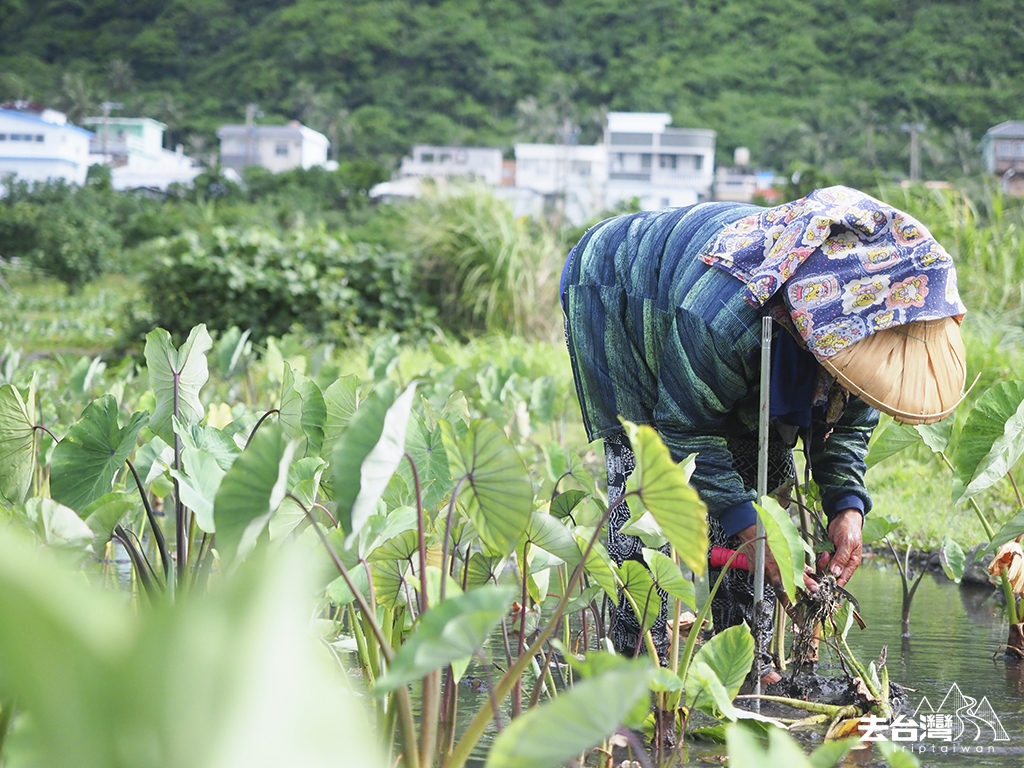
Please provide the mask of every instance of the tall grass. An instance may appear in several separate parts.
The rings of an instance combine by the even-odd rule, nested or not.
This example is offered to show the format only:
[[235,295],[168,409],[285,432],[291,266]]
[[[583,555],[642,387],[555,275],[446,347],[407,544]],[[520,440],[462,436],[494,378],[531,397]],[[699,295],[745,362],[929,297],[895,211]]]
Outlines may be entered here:
[[997,183],[988,179],[964,183],[956,188],[930,189],[922,186],[885,188],[881,198],[918,218],[950,253],[956,265],[961,295],[970,313],[993,314],[1019,326],[1024,318],[1024,200],[1005,195]]
[[563,256],[550,229],[526,217],[516,217],[509,203],[500,199],[490,189],[479,187],[436,188],[406,209],[405,224],[410,241],[409,246],[422,268],[424,285],[440,306],[442,325],[462,332],[501,331],[532,337],[549,335],[558,324],[557,279]]

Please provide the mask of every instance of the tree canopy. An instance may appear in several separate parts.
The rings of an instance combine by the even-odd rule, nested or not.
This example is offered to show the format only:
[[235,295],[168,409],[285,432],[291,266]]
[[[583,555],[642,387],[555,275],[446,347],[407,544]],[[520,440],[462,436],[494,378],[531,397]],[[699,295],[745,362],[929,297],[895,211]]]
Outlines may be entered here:
[[246,103],[258,103],[267,122],[298,119],[330,136],[339,159],[371,159],[391,164],[415,142],[485,144],[510,150],[513,142],[565,135],[566,124],[581,143],[598,139],[603,110],[668,111],[676,125],[717,130],[720,159],[726,162],[735,146],[749,146],[755,164],[782,170],[802,163],[835,175],[856,171],[906,172],[909,140],[901,125],[922,122],[922,168],[928,176],[956,175],[977,169],[979,137],[993,124],[1018,117],[1024,91],[1024,4],[1011,0],[864,0],[856,3],[813,0],[652,0],[637,7],[612,0],[229,0],[0,0],[0,100],[23,98],[62,107],[74,118],[96,111],[101,100],[121,101],[128,112],[144,113],[168,123],[172,140],[211,149],[217,125],[242,120]]

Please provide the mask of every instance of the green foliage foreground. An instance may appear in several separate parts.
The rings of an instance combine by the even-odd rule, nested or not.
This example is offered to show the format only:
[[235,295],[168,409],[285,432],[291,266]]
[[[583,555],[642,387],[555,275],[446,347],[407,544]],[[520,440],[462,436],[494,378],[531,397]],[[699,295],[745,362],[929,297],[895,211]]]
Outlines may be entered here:
[[[675,464],[651,428],[626,424],[639,461],[625,494],[635,524],[672,546],[673,558],[650,551],[650,572],[632,560],[616,568],[601,543],[608,505],[579,458],[519,419],[520,397],[490,399],[521,384],[512,376],[471,394],[388,379],[385,364],[369,382],[327,370],[307,376],[296,358],[267,350],[279,384],[253,401],[210,377],[210,370],[248,365],[244,334],[227,335],[215,342],[201,325],[179,346],[161,328],[147,335],[145,379],[131,378],[91,401],[71,423],[40,424],[36,385],[0,387],[0,510],[0,696],[7,765],[279,765],[291,759],[315,766],[340,757],[376,766],[375,749],[408,766],[460,768],[475,753],[496,720],[504,726],[487,753],[487,766],[551,767],[640,732],[721,739],[740,726],[763,738],[784,723],[745,712],[733,702],[753,662],[753,641],[746,626],[729,628],[698,647],[698,632],[674,639],[667,668],[646,659],[626,660],[601,649],[603,629],[596,619],[578,636],[571,614],[598,618],[597,601],[622,589],[646,628],[654,620],[660,588],[705,621],[711,603],[697,604],[689,574],[703,573],[707,546],[706,509],[687,480],[692,463]],[[784,510],[766,503],[770,546],[781,563],[787,592],[795,589],[805,548]],[[468,717],[457,718],[459,681],[476,668],[492,680]],[[853,664],[884,715],[884,672]],[[509,640],[504,658],[479,658],[481,645],[498,630]],[[130,555],[129,590],[112,558],[121,549]],[[360,755],[332,723],[340,716],[352,725]],[[831,745],[815,759],[835,762],[850,744]],[[365,715],[350,717],[352,687],[359,691]],[[848,707],[817,707],[835,720],[855,713]],[[521,455],[539,450],[545,459],[528,467]],[[30,553],[39,548],[54,551],[39,565]],[[332,656],[345,661],[330,671],[317,671]],[[750,748],[744,737],[731,737],[738,754]],[[59,680],[60,696],[38,680]]]

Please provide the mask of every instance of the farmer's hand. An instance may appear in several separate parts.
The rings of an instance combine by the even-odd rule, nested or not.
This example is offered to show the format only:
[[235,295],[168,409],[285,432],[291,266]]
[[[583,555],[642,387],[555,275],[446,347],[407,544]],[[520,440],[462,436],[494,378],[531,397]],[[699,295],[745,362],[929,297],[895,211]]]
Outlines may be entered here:
[[[783,605],[788,605],[789,601],[783,588],[779,568],[766,543],[765,550],[765,580],[774,590]],[[745,545],[756,540],[756,525],[751,525],[736,534],[737,538]],[[819,587],[812,571],[808,565],[805,569],[804,578],[804,586],[810,593],[816,593]],[[753,570],[754,556],[754,543],[744,547],[748,560]]]
[[822,553],[817,562],[819,573],[824,573],[827,566],[839,585],[844,586],[862,561],[862,537],[863,515],[858,509],[848,509],[840,512],[833,517],[828,527],[828,535],[835,547],[834,554]]

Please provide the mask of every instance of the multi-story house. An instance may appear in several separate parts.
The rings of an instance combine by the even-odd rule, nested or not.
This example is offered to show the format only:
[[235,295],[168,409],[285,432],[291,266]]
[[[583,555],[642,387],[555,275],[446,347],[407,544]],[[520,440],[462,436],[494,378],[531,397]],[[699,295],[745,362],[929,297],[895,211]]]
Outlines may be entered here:
[[1024,121],[1006,121],[989,129],[984,135],[980,143],[985,169],[990,174],[1001,177],[1004,190],[1018,194],[1024,194]]
[[166,125],[149,117],[87,117],[82,122],[94,128],[90,149],[94,156],[111,167],[111,182],[115,189],[147,188],[164,190],[173,183],[190,184],[203,169],[183,153],[180,146],[173,152],[162,147]]
[[562,214],[569,222],[579,225],[594,217],[605,208],[604,198],[608,175],[608,156],[604,145],[539,144],[526,143],[515,145],[515,188],[525,193],[540,196],[542,210],[549,214]]
[[84,183],[90,162],[89,143],[91,135],[89,131],[69,123],[64,113],[24,102],[16,102],[0,107],[0,177],[11,175],[25,181],[42,181],[60,179],[77,184]]
[[642,208],[657,208],[688,205],[710,199],[714,175],[715,131],[702,129],[670,128],[671,116],[665,113],[609,112],[607,119],[604,141],[608,156],[608,180],[605,201],[606,207],[612,207],[624,201],[637,198]]
[[222,166],[239,171],[248,166],[261,166],[275,173],[296,168],[308,168],[327,165],[329,141],[325,135],[309,128],[295,120],[285,125],[231,124],[222,126],[216,131],[220,144],[220,161]]

